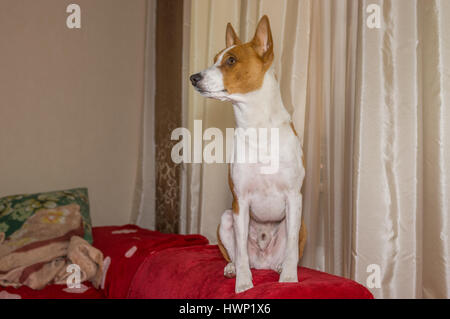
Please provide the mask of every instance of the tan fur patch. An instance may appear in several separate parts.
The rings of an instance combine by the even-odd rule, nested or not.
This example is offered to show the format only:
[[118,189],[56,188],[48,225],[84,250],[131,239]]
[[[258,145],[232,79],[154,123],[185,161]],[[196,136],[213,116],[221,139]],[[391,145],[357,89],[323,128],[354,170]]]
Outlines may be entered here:
[[[265,73],[268,68],[253,48],[252,43],[247,43],[245,44],[236,46],[224,54],[221,63],[219,67],[223,75],[224,88],[226,89],[229,94],[239,93],[244,94],[259,89],[262,85]],[[230,57],[234,58],[236,62],[232,65],[228,65],[227,61]]]
[[299,259],[303,256],[305,244],[306,244],[307,234],[306,225],[305,225],[303,217],[302,216],[301,228],[300,226],[299,237],[299,245],[298,243],[299,251]]
[[290,122],[290,126],[292,130],[296,137],[297,136],[298,138],[298,135],[295,129],[293,122]]

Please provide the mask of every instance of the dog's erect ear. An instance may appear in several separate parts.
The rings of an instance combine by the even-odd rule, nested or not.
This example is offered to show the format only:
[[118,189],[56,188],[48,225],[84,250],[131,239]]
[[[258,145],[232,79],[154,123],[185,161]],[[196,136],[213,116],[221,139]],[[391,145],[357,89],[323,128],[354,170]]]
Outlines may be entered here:
[[260,20],[257,27],[254,37],[252,41],[253,46],[257,53],[263,60],[266,64],[272,62],[273,58],[273,40],[270,25],[269,18],[265,14]]
[[227,24],[226,33],[226,47],[228,48],[234,45],[238,45],[242,43],[230,23]]

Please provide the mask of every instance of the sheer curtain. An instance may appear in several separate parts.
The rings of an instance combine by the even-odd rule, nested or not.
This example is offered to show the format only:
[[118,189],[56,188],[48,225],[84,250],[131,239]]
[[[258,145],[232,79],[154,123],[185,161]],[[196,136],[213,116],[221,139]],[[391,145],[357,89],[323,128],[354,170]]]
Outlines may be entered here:
[[145,66],[144,91],[143,104],[141,113],[140,142],[139,156],[135,189],[130,222],[150,229],[155,229],[156,222],[155,217],[155,115],[155,81],[156,77],[155,62],[156,24],[156,8],[157,0],[147,0],[146,32],[145,35],[146,42],[145,51]]
[[[249,39],[260,16],[268,14],[272,25],[275,43],[275,66],[281,86],[284,101],[302,138],[306,157],[306,178],[304,188],[304,215],[308,230],[308,239],[302,265],[351,278],[365,285],[379,274],[379,279],[368,285],[375,297],[393,298],[450,297],[450,111],[449,107],[450,75],[450,3],[444,0],[346,1],[318,0],[254,1],[196,0],[190,3],[189,46],[184,46],[189,73],[201,70],[211,63],[214,54],[223,48],[226,22],[232,22],[242,39]],[[231,199],[227,184],[227,166],[223,164],[194,164],[185,166],[185,185],[180,224],[182,233],[203,233],[214,243],[216,230],[222,211],[230,207]],[[231,105],[204,99],[186,86],[185,125],[193,131],[193,119],[203,119],[203,129],[234,127]],[[368,10],[370,5],[377,5],[380,10],[380,29],[366,23],[376,11]]]
[[[312,9],[312,25],[309,61],[307,112],[305,134],[305,149],[307,156],[307,174],[305,192],[305,213],[309,218],[309,242],[304,262],[328,271],[348,276],[366,286],[371,274],[379,270],[380,282],[369,286],[375,297],[386,298],[450,298],[450,241],[448,236],[450,229],[450,113],[449,109],[450,37],[444,30],[450,30],[450,23],[444,18],[450,14],[450,3],[443,1],[333,1],[321,0],[314,3]],[[373,12],[368,6],[376,4],[380,9],[380,28],[370,28],[367,22]],[[323,235],[311,235],[311,230]],[[318,247],[323,247],[323,254]]]
[[311,11],[311,25],[309,55],[308,63],[309,67],[307,86],[306,117],[304,150],[306,155],[306,174],[304,189],[304,212],[308,230],[308,243],[302,265],[344,276],[350,276],[350,267],[352,211],[352,143],[355,102],[355,80],[358,21],[359,14],[357,1],[340,1],[325,0],[321,1],[313,1]]

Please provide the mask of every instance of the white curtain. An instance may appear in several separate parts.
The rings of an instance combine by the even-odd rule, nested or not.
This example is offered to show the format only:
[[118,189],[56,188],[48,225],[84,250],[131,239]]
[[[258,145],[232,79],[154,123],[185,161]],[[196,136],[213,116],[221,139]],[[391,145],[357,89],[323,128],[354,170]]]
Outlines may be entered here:
[[[214,54],[223,49],[226,22],[231,22],[243,40],[249,39],[260,16],[269,14],[275,41],[275,67],[281,86],[284,103],[293,116],[296,129],[302,136],[306,157],[306,178],[304,188],[304,215],[309,234],[302,265],[349,277],[370,288],[375,297],[392,298],[450,297],[450,111],[449,107],[450,47],[450,2],[443,0],[347,1],[317,0],[293,1],[253,0],[244,1],[197,0],[190,2],[190,21],[189,46],[185,47],[190,74],[211,65]],[[227,166],[223,164],[186,164],[185,203],[181,215],[182,233],[204,233],[213,243],[221,213],[232,205],[227,183]],[[203,128],[217,127],[224,131],[226,127],[234,127],[232,109],[229,104],[205,99],[187,87],[186,126],[193,131],[193,119],[203,119]],[[380,10],[380,29],[367,23],[375,7],[368,11],[369,5],[377,5]],[[379,269],[380,282],[373,280]]]
[[[311,214],[308,226],[322,235],[309,237],[304,264],[317,266],[330,272],[347,276],[370,288],[376,298],[448,298],[450,294],[449,188],[450,172],[450,117],[448,106],[450,63],[450,37],[446,31],[450,25],[444,17],[450,15],[450,3],[443,1],[332,1],[322,0],[313,3],[308,85],[307,122],[305,144],[307,163],[305,214]],[[380,28],[370,28],[367,22],[373,12],[373,4],[380,8]],[[380,276],[380,283],[370,277],[378,271]],[[323,247],[323,254],[316,247]]]
[[155,54],[156,20],[156,0],[147,0],[146,29],[145,37],[146,41],[145,52],[145,60],[144,97],[141,115],[141,124],[140,145],[138,165],[134,197],[130,222],[149,229],[155,229],[155,159],[154,120],[155,108],[154,104],[155,94]]
[[368,265],[379,265],[381,272],[381,287],[373,290],[375,296],[389,298],[450,297],[450,164],[450,82],[450,20],[450,5],[448,1],[422,0],[416,1],[403,0],[399,1],[361,1],[360,13],[370,3],[380,4],[382,23],[379,30],[361,26],[359,38],[355,135],[353,213],[352,277],[361,282],[365,281]]

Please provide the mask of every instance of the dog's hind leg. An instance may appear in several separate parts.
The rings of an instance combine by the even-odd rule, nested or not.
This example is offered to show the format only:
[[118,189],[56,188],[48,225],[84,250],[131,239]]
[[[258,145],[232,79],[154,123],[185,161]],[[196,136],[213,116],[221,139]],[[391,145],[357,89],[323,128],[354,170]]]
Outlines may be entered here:
[[235,246],[235,240],[233,224],[233,218],[231,210],[226,210],[223,214],[221,218],[221,222],[218,227],[217,231],[218,245],[221,252],[225,259],[228,263],[224,269],[224,276],[228,278],[234,278],[236,275],[236,271],[234,262]]

